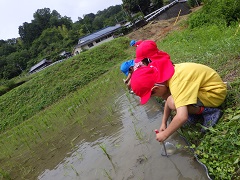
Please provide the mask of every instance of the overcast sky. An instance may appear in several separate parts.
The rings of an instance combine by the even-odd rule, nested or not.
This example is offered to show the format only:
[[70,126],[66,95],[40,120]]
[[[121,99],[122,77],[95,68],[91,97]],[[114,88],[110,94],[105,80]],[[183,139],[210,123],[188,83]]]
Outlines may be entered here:
[[111,6],[118,5],[122,4],[122,0],[0,0],[0,41],[1,39],[5,40],[19,37],[18,31],[18,27],[22,25],[25,22],[31,23],[31,20],[33,20],[33,14],[39,9],[50,8],[51,12],[55,9],[62,17],[66,16],[71,18],[74,23],[78,20],[78,17],[83,17],[84,14],[94,13],[95,15],[99,10],[103,10]]

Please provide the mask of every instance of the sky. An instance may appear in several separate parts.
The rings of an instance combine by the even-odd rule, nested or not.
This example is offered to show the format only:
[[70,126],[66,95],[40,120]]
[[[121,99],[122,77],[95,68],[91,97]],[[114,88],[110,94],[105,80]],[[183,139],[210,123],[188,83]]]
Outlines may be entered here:
[[99,10],[101,11],[108,8],[108,7],[122,4],[122,0],[0,0],[0,8],[1,6],[0,15],[0,41],[1,39],[5,40],[19,37],[18,31],[18,27],[23,25],[24,22],[31,23],[31,20],[33,20],[33,14],[39,9],[48,8],[52,11],[55,10],[63,17],[65,16],[70,17],[73,22],[77,21],[80,16],[82,19],[84,14],[94,13],[95,15]]

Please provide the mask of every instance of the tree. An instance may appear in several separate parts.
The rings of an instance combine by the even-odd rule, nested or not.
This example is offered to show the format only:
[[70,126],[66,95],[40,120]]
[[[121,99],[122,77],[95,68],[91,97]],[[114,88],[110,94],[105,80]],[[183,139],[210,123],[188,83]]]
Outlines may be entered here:
[[152,0],[153,6],[154,6],[154,10],[159,9],[159,8],[163,7],[163,3],[164,5],[163,0]]
[[26,69],[27,63],[28,58],[29,60],[29,53],[26,51],[22,51],[20,52],[16,52],[12,53],[4,58],[4,65],[2,69],[1,67],[1,72],[0,77],[6,79],[10,79],[15,77],[21,74],[24,69]]
[[12,44],[10,40],[6,41],[2,40],[0,42],[0,56],[6,56],[16,51],[16,49],[15,44]]
[[32,42],[40,36],[44,30],[49,28],[52,27],[56,27],[64,25],[69,29],[73,28],[72,27],[72,22],[71,18],[65,16],[63,17],[55,10],[52,11],[52,14],[49,8],[45,8],[43,9],[39,9],[35,12],[33,16],[34,18],[31,23],[24,22],[22,26],[19,26],[19,34],[20,36],[27,48],[29,48]]
[[91,13],[89,14],[84,15],[84,17],[82,21],[81,21],[84,26],[83,31],[85,34],[89,34],[89,33],[93,32],[93,28],[92,25],[95,18],[95,14]]
[[49,8],[45,8],[43,9],[39,9],[35,12],[33,16],[34,17],[34,21],[33,19],[35,25],[36,25],[40,28],[41,32],[45,29],[48,29],[46,28],[50,27],[50,18],[52,17],[51,12]]
[[28,23],[26,22],[22,25],[24,26],[19,26],[19,34],[24,44],[27,48],[30,47],[31,43],[38,37],[40,36],[41,32],[41,30],[39,29],[37,24],[33,23]]
[[188,3],[190,6],[191,7],[199,6],[201,4],[201,0],[188,0]]
[[[51,56],[51,53],[55,51],[60,45],[61,47],[62,41],[64,38],[61,33],[61,29],[55,27],[53,28],[49,28],[43,31],[43,32],[39,38],[34,41],[32,46],[30,51],[34,53],[34,56]],[[50,45],[54,43],[57,44],[56,47],[53,47]],[[61,50],[60,48],[59,52]]]
[[150,2],[151,4],[150,0],[122,0],[123,2],[123,6],[124,10],[128,12],[128,14],[133,14],[138,12],[142,12],[145,15],[149,13],[148,8],[149,10]]
[[73,28],[72,27],[72,22],[71,18],[67,17],[68,16],[61,17],[61,15],[55,10],[53,10],[51,14],[50,21],[49,19],[49,24],[50,26],[48,27],[56,27],[64,25],[69,29]]
[[101,16],[97,16],[92,23],[92,26],[94,30],[98,30],[103,28],[104,27],[103,22],[104,21],[102,17]]

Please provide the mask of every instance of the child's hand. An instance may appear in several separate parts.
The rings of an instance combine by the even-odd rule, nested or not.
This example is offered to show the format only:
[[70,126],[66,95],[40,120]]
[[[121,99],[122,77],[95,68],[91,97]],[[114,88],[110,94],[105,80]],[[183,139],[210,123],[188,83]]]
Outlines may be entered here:
[[161,124],[160,128],[159,129],[160,132],[165,130],[167,128],[166,124]]
[[160,142],[162,142],[166,140],[168,138],[166,137],[165,136],[163,131],[156,134],[156,140]]

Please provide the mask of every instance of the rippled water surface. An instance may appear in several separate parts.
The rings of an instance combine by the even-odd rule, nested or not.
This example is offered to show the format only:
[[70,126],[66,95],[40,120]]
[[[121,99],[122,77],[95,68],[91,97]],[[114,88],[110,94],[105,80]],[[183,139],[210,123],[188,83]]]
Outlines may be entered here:
[[[91,141],[82,138],[72,151],[67,153],[65,157],[57,166],[52,169],[47,169],[38,176],[38,179],[45,180],[70,180],[74,179],[91,180],[103,180],[107,179],[122,180],[177,180],[185,180],[189,179],[198,180],[203,180],[208,179],[204,168],[197,162],[189,151],[183,148],[178,148],[174,154],[167,157],[161,155],[162,151],[162,144],[156,141],[154,129],[158,129],[161,123],[162,111],[162,107],[154,100],[150,100],[145,106],[139,105],[139,98],[129,93],[119,94],[113,102],[118,107],[118,111],[112,115],[115,123],[106,128],[100,124],[96,124],[95,131],[100,133],[92,134],[95,140]],[[179,144],[185,146],[185,141],[176,133],[170,137],[165,141],[175,145]]]

